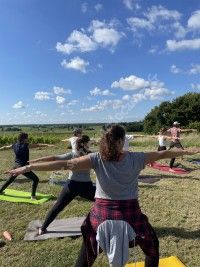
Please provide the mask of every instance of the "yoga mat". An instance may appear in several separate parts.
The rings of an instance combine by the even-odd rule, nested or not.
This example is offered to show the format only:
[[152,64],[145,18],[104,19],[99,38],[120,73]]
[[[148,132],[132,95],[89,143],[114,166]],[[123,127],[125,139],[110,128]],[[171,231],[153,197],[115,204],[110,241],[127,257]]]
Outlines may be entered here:
[[[160,259],[159,262],[159,267],[186,267],[186,265],[185,265],[175,256],[169,256],[171,257]],[[137,262],[135,266],[135,263],[126,264],[125,267],[144,267],[144,262]]]
[[138,177],[138,181],[144,183],[152,184],[157,182],[161,179],[159,178],[157,178],[150,175],[141,175]]
[[65,219],[55,220],[51,223],[47,229],[47,233],[46,233],[42,235],[38,235],[38,228],[42,226],[42,221],[40,220],[35,220],[30,222],[27,229],[24,239],[28,241],[43,240],[51,238],[66,237],[78,236],[82,235],[80,227],[85,219],[85,217],[75,217],[73,218],[69,218]]
[[191,160],[188,160],[189,162],[200,166],[200,159],[196,160],[195,159]]
[[26,192],[17,190],[9,189],[5,189],[3,194],[0,194],[0,200],[12,202],[20,202],[32,204],[41,204],[49,200],[49,199],[56,198],[52,195],[43,194],[39,193],[36,193],[36,200],[31,200],[31,194],[30,192]]
[[174,172],[169,171],[169,166],[167,165],[165,165],[155,162],[154,161],[153,166],[148,166],[154,169],[160,170],[166,172],[178,174],[186,174],[190,172],[186,170],[181,168],[173,167]]

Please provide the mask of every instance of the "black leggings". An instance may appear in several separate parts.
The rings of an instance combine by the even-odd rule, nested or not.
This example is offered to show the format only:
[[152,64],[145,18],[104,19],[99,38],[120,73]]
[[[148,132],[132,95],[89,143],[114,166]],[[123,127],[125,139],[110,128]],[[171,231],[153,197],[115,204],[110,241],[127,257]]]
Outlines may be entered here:
[[[173,147],[177,147],[176,148],[184,150],[184,149],[182,145],[179,141],[174,141],[176,142],[171,142],[168,150],[172,149]],[[174,164],[175,160],[175,158],[172,158],[170,161],[170,168],[172,168]]]
[[96,185],[95,187],[92,182],[81,182],[70,180],[64,187],[61,192],[55,204],[52,208],[47,215],[43,224],[41,228],[43,232],[44,231],[45,231],[49,225],[64,208],[77,196],[79,196],[87,199],[91,201],[92,201],[96,200],[94,198],[96,189]]
[[[32,180],[32,191],[31,196],[34,197],[35,197],[36,191],[38,185],[39,179],[36,175],[36,174],[31,171],[23,174],[26,178],[27,178],[31,180]],[[10,176],[6,182],[2,185],[0,189],[0,193],[1,193],[15,180],[17,176]],[[13,168],[22,167],[20,166],[16,166]]]

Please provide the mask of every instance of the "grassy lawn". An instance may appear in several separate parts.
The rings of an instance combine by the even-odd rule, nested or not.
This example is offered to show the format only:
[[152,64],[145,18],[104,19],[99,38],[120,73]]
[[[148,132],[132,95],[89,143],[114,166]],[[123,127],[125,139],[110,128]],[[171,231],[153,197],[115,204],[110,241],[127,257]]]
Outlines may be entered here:
[[[186,161],[187,157],[183,160],[177,159],[184,167],[191,169],[190,173],[186,175],[180,175],[164,173],[147,167],[141,174],[155,178],[152,183],[147,183],[145,179],[139,183],[139,199],[143,212],[148,215],[150,221],[155,228],[160,241],[160,256],[163,257],[174,255],[178,256],[188,267],[200,267],[200,219],[200,171],[198,166]],[[7,230],[13,234],[13,241],[9,242],[7,241],[5,246],[0,249],[0,266],[18,267],[56,267],[73,266],[78,253],[82,238],[74,238],[50,239],[45,241],[29,242],[23,240],[28,223],[32,220],[44,218],[47,212],[53,205],[53,200],[40,205],[33,205],[18,203],[5,202],[1,201],[0,206],[0,239],[3,231]],[[57,218],[65,218],[86,215],[91,207],[91,203],[77,197]],[[36,172],[40,178],[40,183],[38,187],[38,192],[45,193],[50,193],[57,196],[61,190],[61,186],[54,186],[47,184],[51,172]],[[65,145],[59,144],[54,148],[34,149],[30,150],[30,156],[32,159],[42,156],[62,153],[65,152]],[[12,167],[13,155],[12,151],[0,151],[1,170],[0,183],[4,181],[7,177],[1,172]],[[10,187],[18,190],[30,191],[31,183],[21,175]],[[149,141],[146,147],[140,145],[145,139],[137,139],[134,151],[141,151],[152,150],[156,148],[156,141]],[[130,260],[132,262],[135,254],[138,261],[143,260],[144,256],[139,247],[130,250]],[[100,256],[97,260],[94,266],[109,266],[105,256]],[[189,146],[199,146],[192,137],[187,137],[184,145]]]

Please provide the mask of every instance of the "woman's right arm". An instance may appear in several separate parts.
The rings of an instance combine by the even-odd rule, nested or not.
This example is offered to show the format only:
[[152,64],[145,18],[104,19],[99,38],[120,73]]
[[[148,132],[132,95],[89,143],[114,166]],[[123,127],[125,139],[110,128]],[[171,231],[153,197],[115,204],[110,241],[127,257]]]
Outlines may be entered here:
[[146,152],[145,155],[145,165],[161,159],[170,158],[174,158],[179,157],[185,155],[191,155],[195,154],[200,153],[200,148],[196,148],[198,149],[181,150],[168,150],[162,151],[150,152]]
[[12,148],[12,145],[7,145],[9,146],[4,146],[0,148],[0,150],[4,150]]
[[7,171],[4,173],[8,173],[14,176],[15,176],[28,172],[33,171],[31,170],[38,171],[51,171],[63,169],[66,170],[78,171],[85,170],[89,170],[92,168],[92,164],[89,156],[87,155],[82,157],[69,160],[58,160],[49,162],[41,163],[36,163],[32,164],[22,167]]

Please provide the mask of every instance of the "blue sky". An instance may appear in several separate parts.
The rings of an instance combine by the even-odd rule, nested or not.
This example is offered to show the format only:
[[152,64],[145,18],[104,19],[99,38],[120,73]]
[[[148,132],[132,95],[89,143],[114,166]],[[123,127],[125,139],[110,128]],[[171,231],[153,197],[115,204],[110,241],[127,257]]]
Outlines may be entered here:
[[196,0],[157,1],[139,0],[123,0],[83,1],[75,0],[71,1],[61,0],[57,1],[37,0],[0,0],[0,31],[1,35],[0,48],[0,124],[98,122],[141,121],[151,109],[163,101],[169,101],[188,92],[200,92],[200,2]]

